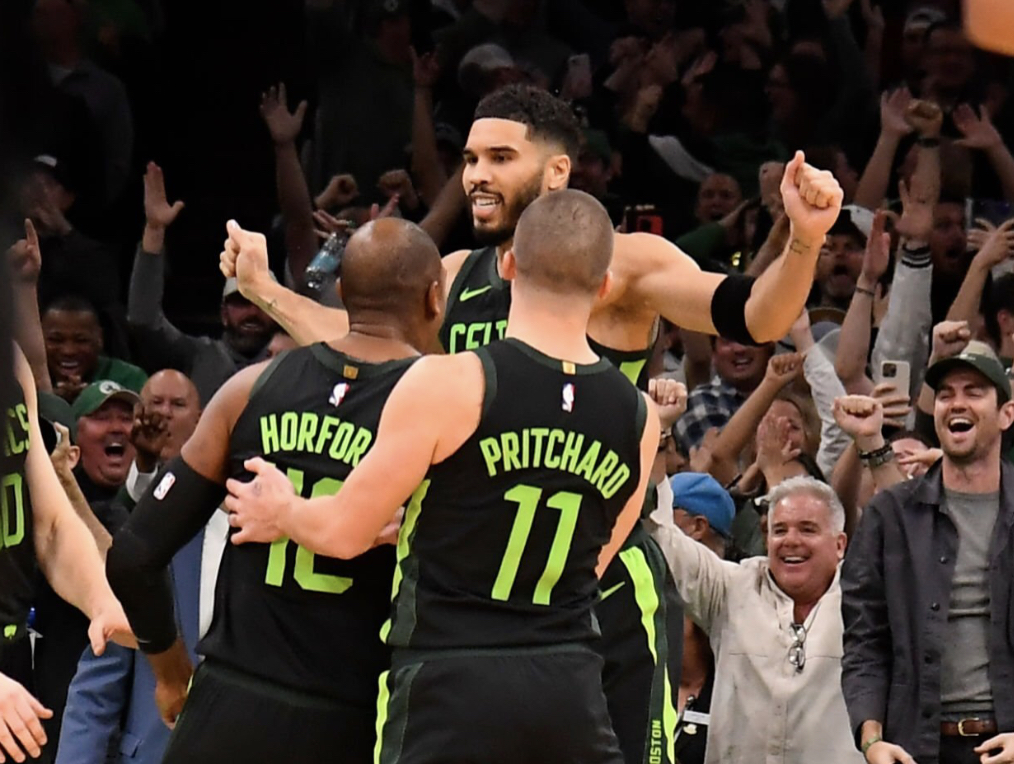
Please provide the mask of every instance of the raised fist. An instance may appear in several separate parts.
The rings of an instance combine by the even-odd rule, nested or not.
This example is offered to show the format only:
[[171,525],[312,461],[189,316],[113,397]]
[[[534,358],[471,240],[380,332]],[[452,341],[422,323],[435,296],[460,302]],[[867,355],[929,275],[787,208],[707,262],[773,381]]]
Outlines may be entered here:
[[241,294],[251,300],[257,292],[258,284],[264,279],[270,279],[266,239],[263,234],[242,229],[236,221],[230,220],[226,225],[228,235],[220,255],[220,269],[226,278],[236,277]]
[[971,339],[971,332],[967,321],[944,321],[933,327],[932,342],[931,363],[956,355],[963,351]]
[[[867,441],[881,437],[881,432],[883,425],[883,409],[879,401],[869,396],[855,395],[841,396],[835,399],[833,409],[834,418],[840,429],[851,437],[862,450],[873,450],[869,448],[863,448]],[[861,441],[865,441],[863,445],[859,445]]]
[[804,359],[801,353],[786,353],[772,356],[769,360],[765,374],[765,379],[781,388],[793,381],[802,373]]
[[320,209],[331,210],[343,208],[348,205],[360,195],[355,178],[350,174],[334,175],[326,187],[314,200],[315,206]]
[[812,246],[820,245],[839,216],[843,200],[843,191],[831,172],[818,169],[805,163],[805,157],[801,151],[797,151],[794,157],[786,166],[781,185],[781,194],[785,211],[792,225],[793,236]]
[[685,411],[687,404],[687,389],[684,384],[669,378],[660,377],[649,380],[648,389],[649,396],[657,405],[661,425],[663,430],[668,430]]

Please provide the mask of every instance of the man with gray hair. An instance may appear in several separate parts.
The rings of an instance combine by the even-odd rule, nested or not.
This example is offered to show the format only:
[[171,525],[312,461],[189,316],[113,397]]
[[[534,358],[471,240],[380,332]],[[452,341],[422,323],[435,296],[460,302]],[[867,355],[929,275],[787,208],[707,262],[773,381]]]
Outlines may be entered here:
[[740,760],[861,762],[851,738],[846,707],[839,687],[843,629],[840,608],[839,567],[846,545],[844,508],[831,487],[810,477],[796,477],[780,483],[769,495],[768,556],[748,558],[739,564],[724,561],[675,526],[671,512],[657,510],[651,517],[655,524],[653,532],[664,553],[691,618],[707,633],[717,661],[706,760],[710,764]]

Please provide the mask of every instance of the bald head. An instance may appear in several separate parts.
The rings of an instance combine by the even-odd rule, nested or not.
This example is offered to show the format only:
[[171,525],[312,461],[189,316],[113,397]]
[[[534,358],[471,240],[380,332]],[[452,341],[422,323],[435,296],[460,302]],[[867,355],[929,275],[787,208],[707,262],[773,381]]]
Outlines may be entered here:
[[160,459],[163,463],[178,455],[183,445],[194,432],[201,413],[199,395],[191,380],[184,374],[174,369],[164,369],[151,376],[141,390],[140,397],[146,415],[157,414],[166,424],[168,435],[161,452]]
[[614,233],[610,219],[604,207],[591,195],[571,188],[545,194],[529,205],[520,217],[515,233],[513,247],[519,281],[527,282],[553,292],[570,294],[579,293],[595,294],[601,286],[612,259]]
[[357,314],[366,311],[384,313],[410,322],[421,318],[426,309],[426,295],[431,285],[442,279],[442,267],[439,253],[431,238],[415,224],[398,218],[383,218],[368,223],[356,231],[347,244],[341,266],[341,292],[351,323],[357,323]]

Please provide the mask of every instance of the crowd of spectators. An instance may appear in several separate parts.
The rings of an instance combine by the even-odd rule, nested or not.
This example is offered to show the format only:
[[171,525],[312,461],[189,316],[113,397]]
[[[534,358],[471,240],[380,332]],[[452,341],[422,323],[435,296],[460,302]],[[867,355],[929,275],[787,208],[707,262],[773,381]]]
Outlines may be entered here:
[[[687,408],[662,438],[652,521],[687,609],[679,703],[681,763],[742,761],[746,749],[770,761],[908,761],[979,761],[963,737],[1014,762],[1014,731],[1014,594],[1009,370],[1014,357],[1014,65],[974,48],[963,34],[958,0],[720,0],[339,0],[203,6],[154,0],[36,0],[7,8],[3,20],[24,80],[7,94],[24,110],[11,137],[18,156],[4,228],[17,338],[32,368],[55,470],[72,501],[85,508],[102,549],[164,461],[178,453],[212,394],[234,373],[295,343],[216,269],[227,218],[269,234],[274,279],[329,304],[338,298],[305,275],[322,243],[381,214],[417,220],[444,252],[473,246],[460,179],[461,156],[477,100],[501,86],[522,81],[550,90],[572,104],[585,133],[569,182],[601,200],[619,231],[651,231],[675,242],[705,270],[759,275],[782,251],[789,233],[778,190],[784,164],[797,149],[840,182],[847,202],[821,253],[807,309],[781,342],[751,347],[660,323],[652,367],[688,386]],[[151,692],[151,680],[129,649],[90,656],[83,618],[42,585],[35,610],[37,694],[50,709],[48,761],[101,763],[107,750],[156,762],[168,731],[128,710]],[[174,561],[188,645],[206,622],[222,526],[207,531]]]

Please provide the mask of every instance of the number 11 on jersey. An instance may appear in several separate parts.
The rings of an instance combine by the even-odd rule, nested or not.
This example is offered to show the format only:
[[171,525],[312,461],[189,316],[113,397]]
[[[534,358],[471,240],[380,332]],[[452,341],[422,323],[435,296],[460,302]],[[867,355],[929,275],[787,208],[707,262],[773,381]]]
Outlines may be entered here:
[[[527,543],[543,491],[533,486],[518,485],[503,494],[505,499],[518,505],[517,513],[500,568],[491,593],[492,599],[504,601],[509,599],[525,547]],[[536,585],[533,598],[533,604],[549,605],[552,590],[562,575],[576,526],[582,497],[578,494],[562,491],[554,494],[545,502],[547,507],[559,510],[561,514],[543,573]]]

